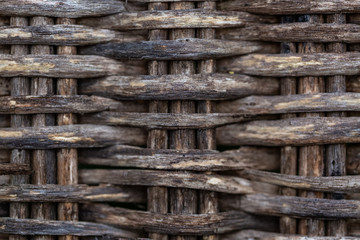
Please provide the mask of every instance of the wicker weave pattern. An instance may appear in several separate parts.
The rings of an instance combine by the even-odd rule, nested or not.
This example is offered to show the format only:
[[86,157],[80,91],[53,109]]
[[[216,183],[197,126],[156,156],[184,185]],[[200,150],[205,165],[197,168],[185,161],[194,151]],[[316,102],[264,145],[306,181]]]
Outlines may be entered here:
[[218,239],[301,239],[306,236],[315,239],[357,239],[360,235],[359,164],[360,121],[357,113],[360,109],[360,84],[358,78],[360,72],[359,31],[360,1],[264,0],[191,1],[133,0],[128,3],[115,0],[31,0],[7,0],[0,3],[0,145],[0,240],[19,240],[31,238],[50,240],[58,237],[63,240],[85,238]]

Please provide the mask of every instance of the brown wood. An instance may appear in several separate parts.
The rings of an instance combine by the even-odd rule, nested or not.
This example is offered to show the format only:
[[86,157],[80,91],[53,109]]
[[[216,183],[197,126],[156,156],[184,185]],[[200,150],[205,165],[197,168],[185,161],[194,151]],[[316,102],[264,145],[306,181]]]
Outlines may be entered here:
[[134,238],[139,237],[139,234],[101,224],[89,222],[62,221],[48,220],[22,219],[10,218],[0,218],[0,223],[2,227],[2,232],[8,234],[35,235],[55,235],[64,236],[68,235],[83,236],[98,236],[109,235],[119,237],[130,238]]
[[275,24],[253,24],[242,28],[230,29],[218,29],[218,35],[221,39],[234,40],[260,41],[281,42],[331,42],[354,43],[359,43],[359,34],[360,26],[355,24],[334,23],[320,24],[304,22],[295,22],[297,23]]
[[[130,65],[116,61],[111,59],[98,56],[72,56],[50,55],[31,55],[23,56],[1,55],[0,58],[0,74],[4,77],[14,77],[18,76],[37,77],[51,77],[55,78],[64,77],[89,78],[120,74],[125,74],[128,72],[134,72],[138,71],[140,75],[144,70],[139,66]],[[100,62],[103,64],[98,64]]]
[[346,219],[359,218],[360,213],[358,209],[359,207],[360,201],[350,200],[317,199],[300,197],[267,195],[261,194],[254,195],[246,195],[241,198],[241,209],[246,212],[250,213],[280,216],[289,216],[297,218],[310,218],[334,220],[343,218]]
[[0,163],[0,175],[28,175],[31,173],[31,169],[29,165],[25,164],[14,164],[4,163]]
[[0,191],[0,201],[3,202],[72,202],[116,202],[137,203],[141,203],[145,201],[145,194],[141,188],[127,187],[122,187],[107,185],[96,186],[78,185],[54,185],[50,184],[36,185],[23,185],[13,186],[6,185],[6,188],[2,188]]
[[138,129],[134,128],[131,129],[127,128],[112,127],[96,125],[71,125],[67,126],[50,126],[44,127],[14,128],[4,128],[0,130],[0,148],[5,149],[10,148],[33,149],[45,149],[91,147],[100,147],[112,145],[117,143],[122,144],[126,144],[143,145],[145,142],[144,132]]
[[231,99],[243,97],[251,95],[274,95],[279,93],[279,81],[274,78],[257,78],[244,75],[222,74],[181,74],[171,74],[173,75],[141,76],[113,76],[80,82],[79,90],[81,94],[91,94],[100,95],[108,97],[110,96],[117,99],[125,99],[132,100],[136,99],[149,100],[174,100],[178,99],[199,100],[212,100]]
[[[245,12],[213,11],[194,9],[174,9],[162,11],[150,11],[128,12],[124,12],[99,18],[84,18],[78,20],[78,24],[110,29],[123,30],[154,29],[174,29],[183,28],[187,29],[194,28],[214,28],[237,27],[243,26],[250,23],[257,23],[261,22],[268,23],[272,23],[276,22],[276,18],[267,16],[259,16],[250,14]],[[171,4],[180,4],[175,2]]]
[[261,1],[263,0],[241,1],[228,0],[223,2],[219,3],[219,9],[225,10],[240,11],[245,11],[260,14],[280,15],[301,14],[320,14],[343,13],[360,13],[360,2],[357,0],[353,1],[341,0],[299,0],[295,1],[289,0],[280,0]]
[[95,222],[113,225],[126,228],[142,230],[167,234],[188,235],[200,235],[219,234],[231,231],[251,228],[256,229],[269,228],[275,225],[272,223],[266,222],[260,218],[254,217],[243,212],[239,211],[235,211],[209,214],[166,214],[154,213],[110,207],[106,205],[98,204],[86,204],[81,209],[82,217],[86,220],[96,221]]
[[[310,72],[312,76],[352,75],[359,75],[360,54],[356,52],[348,52],[346,53],[323,53],[291,54],[293,55],[285,54],[270,55],[252,54],[246,56],[233,59],[227,59],[220,62],[219,67],[221,72],[227,72],[232,71],[236,73],[240,73],[259,76],[274,76],[280,77],[295,76],[293,77],[308,76]],[[332,67],[336,64],[336,68]]]
[[139,34],[134,34],[123,32],[119,32],[103,29],[93,28],[80,25],[69,24],[65,25],[54,25],[32,26],[16,27],[18,26],[4,26],[0,27],[0,44],[36,44],[59,45],[84,45],[109,42],[113,41],[120,42],[127,42],[144,40],[144,37]]
[[220,58],[247,54],[257,52],[271,53],[276,49],[276,45],[268,44],[259,42],[233,41],[209,39],[204,39],[190,38],[191,37],[173,40],[162,40],[146,41],[122,43],[112,43],[98,44],[89,46],[81,47],[79,53],[83,55],[98,55],[121,60],[198,60],[214,58]]
[[346,143],[356,143],[360,141],[357,128],[358,120],[356,117],[341,118],[331,117],[324,118],[320,117],[313,117],[309,118],[298,118],[270,121],[256,121],[240,125],[231,125],[223,127],[217,129],[217,138],[220,145],[243,145],[276,146],[292,145],[297,146],[314,144],[315,145]]
[[218,171],[237,170],[247,168],[252,168],[262,170],[279,170],[279,153],[277,149],[269,148],[242,147],[237,150],[231,150],[220,152],[213,150],[153,150],[135,147],[123,146],[120,145],[112,147],[98,150],[91,150],[81,151],[79,162],[85,164],[118,167],[130,167],[166,170],[181,170],[204,171]]
[[121,185],[155,186],[171,187],[175,188],[207,190],[235,194],[246,194],[253,193],[257,191],[262,191],[259,189],[249,181],[242,178],[218,175],[213,175],[184,172],[161,171],[149,170],[101,170],[103,169],[88,170],[84,169],[79,171],[79,182],[86,184],[94,184],[107,183]]
[[5,0],[0,2],[0,9],[1,15],[8,16],[38,16],[61,17],[68,17],[73,18],[89,16],[96,16],[112,14],[124,11],[125,9],[123,3],[118,1],[112,0],[108,0],[100,2],[95,0],[84,0],[80,2],[75,0],[33,0],[29,1],[25,0]]

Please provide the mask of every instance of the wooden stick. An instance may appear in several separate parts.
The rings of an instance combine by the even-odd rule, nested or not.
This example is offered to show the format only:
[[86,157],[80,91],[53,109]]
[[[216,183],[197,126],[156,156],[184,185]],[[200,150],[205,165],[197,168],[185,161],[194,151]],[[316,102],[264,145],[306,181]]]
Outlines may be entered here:
[[0,163],[0,175],[27,175],[31,174],[31,168],[26,164],[14,164],[4,163]]
[[[360,54],[356,52],[350,52],[346,53],[315,53],[297,54],[291,55],[287,54],[267,55],[253,54],[246,56],[233,59],[227,59],[220,62],[220,70],[223,72],[227,72],[232,71],[237,73],[241,73],[258,76],[265,76],[280,77],[293,76],[295,77],[308,76],[310,72],[312,76],[352,75],[358,75],[360,70],[358,70],[360,65]],[[338,67],[333,68],[334,64]]]
[[166,214],[154,213],[110,207],[106,205],[98,204],[85,204],[81,209],[82,217],[86,220],[91,220],[101,223],[113,225],[126,228],[137,229],[141,229],[146,231],[155,232],[166,234],[187,235],[202,235],[219,234],[231,231],[252,228],[274,228],[274,224],[265,221],[260,218],[254,217],[243,212],[237,211],[208,214]]
[[79,53],[83,55],[98,55],[121,60],[200,60],[214,58],[220,58],[247,54],[257,52],[271,53],[276,49],[276,45],[274,45],[258,42],[233,41],[209,39],[185,38],[172,40],[162,40],[146,41],[122,43],[112,43],[98,44],[89,46],[81,47]]
[[34,0],[30,1],[24,0],[5,0],[0,2],[0,9],[1,15],[8,16],[37,16],[60,17],[64,17],[75,18],[89,16],[97,16],[113,14],[121,12],[125,10],[124,4],[121,2],[113,0],[107,0],[100,2],[93,0],[85,0],[80,2],[75,0]]
[[145,193],[138,188],[130,187],[117,187],[109,185],[92,186],[82,185],[61,185],[46,184],[42,185],[27,185],[9,186],[3,187],[0,191],[0,201],[3,202],[125,202],[129,203],[132,202],[140,203],[145,202]]
[[[40,55],[42,56],[34,55],[20,56],[4,55],[0,55],[0,74],[4,77],[26,76],[31,77],[51,77],[58,78],[65,77],[88,78],[100,77],[103,76],[120,74],[126,74],[126,72],[133,72],[140,71],[137,73],[141,74],[143,70],[140,66],[130,65],[106,58],[97,56],[72,56],[50,55]],[[98,64],[100,62],[103,64]]]
[[0,148],[4,149],[9,148],[34,149],[45,149],[68,148],[91,147],[100,147],[112,145],[117,143],[124,144],[143,145],[145,142],[145,137],[144,132],[138,129],[134,129],[93,125],[71,125],[67,126],[53,126],[41,127],[19,128],[4,128],[0,130]]
[[158,29],[198,28],[214,28],[237,27],[245,26],[246,24],[263,22],[264,23],[275,23],[277,18],[266,16],[260,16],[254,15],[244,12],[214,11],[187,9],[178,9],[176,9],[161,11],[150,11],[124,12],[99,18],[85,18],[79,19],[78,24],[109,29],[124,30]]
[[103,29],[93,28],[80,25],[68,24],[66,25],[54,25],[32,26],[25,26],[21,27],[13,26],[4,26],[0,27],[0,44],[31,44],[64,45],[83,45],[103,43],[114,41],[119,42],[127,42],[144,40],[144,36],[123,32],[119,32]]
[[279,81],[274,78],[256,78],[244,75],[220,74],[171,74],[173,75],[141,76],[112,76],[86,81],[81,81],[79,89],[81,94],[93,94],[106,96],[110,96],[117,99],[125,99],[132,100],[136,99],[147,100],[174,100],[178,99],[199,100],[217,100],[239,98],[251,95],[274,95],[279,93]]
[[280,15],[303,14],[320,14],[343,13],[360,13],[360,2],[357,0],[351,2],[344,0],[338,0],[335,2],[331,0],[297,0],[299,1],[285,0],[278,1],[276,0],[264,1],[260,0],[246,1],[237,1],[230,0],[219,3],[219,9],[224,10],[239,11],[243,11],[260,14]]
[[313,144],[318,145],[327,144],[350,143],[358,143],[360,140],[358,132],[358,118],[354,117],[344,118],[339,118],[329,117],[325,118],[317,117],[313,117],[309,118],[298,118],[270,121],[256,121],[240,125],[232,125],[219,128],[217,134],[217,138],[220,145],[232,145],[230,146],[243,145],[279,146],[290,145],[299,146]]

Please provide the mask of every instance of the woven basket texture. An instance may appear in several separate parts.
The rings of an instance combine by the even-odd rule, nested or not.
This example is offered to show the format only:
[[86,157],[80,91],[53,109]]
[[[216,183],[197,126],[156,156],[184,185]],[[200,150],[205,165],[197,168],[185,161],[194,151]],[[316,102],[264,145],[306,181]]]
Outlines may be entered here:
[[132,239],[179,240],[256,239],[260,240],[307,239],[321,240],[360,239],[360,103],[360,0],[127,0],[1,0],[0,8],[0,240],[69,240]]

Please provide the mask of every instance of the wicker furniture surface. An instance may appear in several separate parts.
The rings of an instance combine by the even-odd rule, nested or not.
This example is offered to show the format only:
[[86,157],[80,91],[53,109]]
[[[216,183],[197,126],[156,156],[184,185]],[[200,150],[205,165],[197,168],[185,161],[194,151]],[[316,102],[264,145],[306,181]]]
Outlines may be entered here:
[[334,0],[228,0],[224,1],[138,0],[3,0],[0,7],[0,240],[53,239],[67,240],[86,239],[277,239],[359,239],[360,235],[360,146],[360,78],[360,1]]

